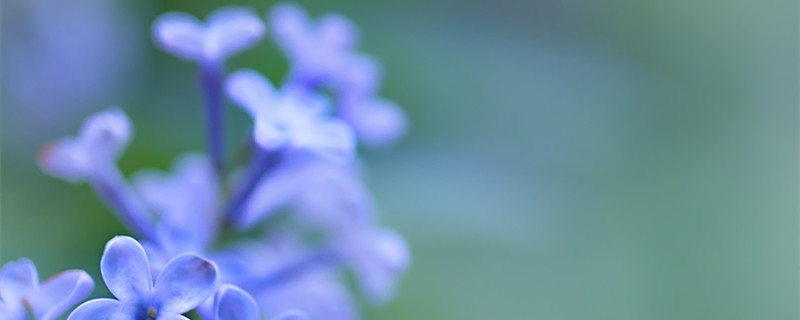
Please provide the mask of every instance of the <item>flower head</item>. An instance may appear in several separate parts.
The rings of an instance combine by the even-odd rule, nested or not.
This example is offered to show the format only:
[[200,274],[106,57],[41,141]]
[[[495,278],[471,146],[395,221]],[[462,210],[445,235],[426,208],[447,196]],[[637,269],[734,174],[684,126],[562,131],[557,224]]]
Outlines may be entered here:
[[113,165],[132,137],[132,126],[126,114],[119,108],[115,107],[105,111],[97,113],[87,118],[77,136],[60,140],[45,147],[42,151],[39,158],[40,165],[44,171],[54,176],[73,182],[80,182],[85,180],[99,169]]
[[69,316],[68,320],[109,319],[142,319],[163,320],[186,319],[182,314],[193,309],[214,293],[216,287],[217,271],[216,266],[211,262],[193,254],[183,254],[171,259],[153,283],[149,263],[143,248],[135,239],[125,236],[117,236],[108,242],[101,260],[101,272],[108,289],[119,300],[109,299],[95,299],[82,304]]
[[328,106],[325,100],[300,88],[288,87],[279,92],[274,90],[268,80],[253,70],[242,70],[231,75],[227,82],[227,90],[230,97],[252,115],[255,122],[254,139],[262,147],[269,150],[284,148],[295,150],[309,151],[333,160],[349,160],[354,150],[354,136],[349,126],[341,120],[327,116]]
[[285,3],[276,6],[270,13],[268,18],[276,43],[288,57],[292,64],[293,77],[307,83],[315,83],[321,81],[329,81],[343,70],[352,55],[352,51],[358,42],[358,30],[347,18],[335,13],[327,14],[320,18],[318,22],[313,22],[302,8],[294,4]]
[[0,318],[8,320],[26,320],[28,311],[32,312],[38,320],[47,320],[54,319],[59,316],[72,306],[87,297],[94,288],[94,283],[87,273],[81,270],[68,270],[53,276],[40,284],[36,267],[30,260],[23,258],[18,261],[5,264],[0,272]]
[[190,60],[205,63],[217,63],[257,43],[262,37],[264,33],[264,24],[252,10],[240,7],[228,6],[219,9],[208,15],[205,25],[191,15],[175,12],[164,13],[154,23],[153,30],[155,41],[166,51],[186,60]]

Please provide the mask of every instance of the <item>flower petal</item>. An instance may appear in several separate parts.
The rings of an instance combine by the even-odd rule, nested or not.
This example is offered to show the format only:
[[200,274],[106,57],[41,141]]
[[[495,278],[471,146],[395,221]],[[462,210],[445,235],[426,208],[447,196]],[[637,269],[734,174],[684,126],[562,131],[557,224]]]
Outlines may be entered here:
[[111,159],[115,159],[119,154],[127,145],[131,138],[133,129],[130,120],[123,110],[118,107],[114,107],[104,111],[93,114],[85,121],[77,140],[84,145],[85,151],[93,158],[99,158],[103,160]]
[[339,49],[345,50],[353,47],[358,43],[359,39],[358,28],[348,19],[340,14],[330,13],[321,17],[318,23],[319,32],[327,43]]
[[226,87],[229,97],[237,103],[254,117],[266,110],[274,99],[275,91],[271,83],[264,76],[253,70],[241,70],[236,72],[229,77],[226,83]]
[[308,314],[299,310],[290,310],[281,313],[270,319],[273,320],[306,320],[310,319],[308,315]]
[[353,127],[358,135],[359,139],[364,143],[371,146],[383,146],[391,144],[397,141],[405,134],[407,123],[406,117],[402,110],[393,102],[386,100],[379,99],[367,102],[347,113],[346,119]]
[[86,298],[90,294],[94,287],[94,282],[90,276],[84,271],[80,270],[68,270],[52,277],[43,282],[36,295],[30,296],[28,300],[33,311],[39,320],[49,320],[54,319],[62,314],[69,308]]
[[101,259],[101,271],[104,281],[111,292],[115,297],[122,301],[135,301],[142,297],[148,296],[152,289],[152,284],[149,263],[145,252],[143,248],[137,241],[130,237],[126,236],[116,236],[107,243],[104,253]]
[[203,58],[204,50],[204,45],[205,29],[199,21],[194,17],[187,14],[175,12],[169,12],[161,15],[154,23],[153,28],[153,33],[156,43],[166,51],[186,60],[198,60]]
[[244,7],[228,6],[219,9],[210,14],[206,19],[207,23],[208,31],[204,49],[206,58],[212,60],[219,60],[223,59],[257,43],[263,36],[265,28],[263,23],[256,13],[252,10]]
[[213,294],[216,286],[217,268],[213,263],[194,254],[182,254],[169,261],[157,279],[155,285],[155,296],[162,303],[161,312],[168,314],[181,314],[187,312],[196,307],[207,298]]
[[43,171],[48,174],[73,183],[81,182],[85,180],[92,170],[92,161],[89,154],[83,149],[83,145],[76,140],[67,138],[47,145],[42,149],[38,157],[39,164]]
[[289,3],[283,3],[275,6],[269,14],[268,19],[273,34],[276,38],[278,44],[286,49],[306,34],[309,26],[309,20],[304,10],[295,4]]
[[29,292],[33,292],[38,286],[39,281],[36,268],[32,261],[26,258],[22,258],[15,262],[13,261],[6,263],[0,271],[0,297],[8,303],[14,304],[22,300]]
[[100,298],[88,301],[80,305],[70,314],[67,320],[135,320],[133,311],[117,300]]
[[230,285],[224,285],[217,293],[215,304],[215,315],[217,320],[258,320],[260,317],[258,308],[253,298],[248,293],[237,287]]
[[320,119],[315,125],[314,130],[308,130],[302,134],[297,134],[294,140],[295,148],[307,149],[332,161],[345,162],[352,158],[355,148],[355,137],[350,126],[344,122],[336,119]]

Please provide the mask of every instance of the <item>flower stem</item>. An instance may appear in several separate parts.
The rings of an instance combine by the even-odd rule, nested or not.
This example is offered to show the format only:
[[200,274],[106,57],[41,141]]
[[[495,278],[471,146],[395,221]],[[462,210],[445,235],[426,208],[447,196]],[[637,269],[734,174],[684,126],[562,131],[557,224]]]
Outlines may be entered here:
[[245,206],[256,187],[264,176],[266,175],[280,163],[284,152],[280,150],[271,151],[262,149],[258,149],[248,171],[245,175],[241,184],[231,197],[226,210],[228,221],[235,226],[239,226],[244,212]]
[[222,88],[225,65],[219,62],[207,62],[200,65],[200,80],[205,102],[207,131],[207,139],[209,155],[218,176],[220,175],[224,167],[224,116],[222,102]]
[[114,212],[121,223],[135,235],[147,239],[155,239],[153,224],[150,218],[150,214],[142,202],[133,192],[120,171],[115,165],[110,165],[101,169],[89,180],[90,184],[101,201]]

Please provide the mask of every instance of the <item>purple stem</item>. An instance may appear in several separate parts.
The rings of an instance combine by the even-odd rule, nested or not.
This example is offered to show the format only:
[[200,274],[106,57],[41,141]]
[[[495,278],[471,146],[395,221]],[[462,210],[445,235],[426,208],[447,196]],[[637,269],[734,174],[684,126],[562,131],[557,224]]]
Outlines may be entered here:
[[116,166],[111,165],[98,170],[96,175],[90,180],[90,184],[101,201],[114,212],[121,223],[135,235],[147,239],[155,239],[153,224],[150,220],[150,213],[138,197],[134,194],[121,173]]
[[231,198],[226,209],[228,221],[234,225],[238,225],[244,213],[244,208],[253,192],[263,177],[278,165],[283,157],[283,150],[266,150],[259,148],[241,184]]
[[224,137],[222,99],[222,88],[225,65],[220,62],[206,62],[200,64],[200,76],[202,90],[205,100],[207,131],[207,139],[209,155],[211,159],[216,172],[219,175],[224,167]]

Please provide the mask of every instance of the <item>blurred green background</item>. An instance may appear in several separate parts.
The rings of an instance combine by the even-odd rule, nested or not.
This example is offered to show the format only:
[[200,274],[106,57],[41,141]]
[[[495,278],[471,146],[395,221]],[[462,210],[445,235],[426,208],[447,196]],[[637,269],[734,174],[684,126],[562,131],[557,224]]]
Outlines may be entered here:
[[[698,1],[562,0],[300,1],[313,15],[335,10],[351,18],[363,30],[361,50],[379,57],[385,69],[383,96],[398,102],[408,113],[411,125],[408,137],[390,150],[363,150],[370,185],[386,226],[399,230],[410,242],[414,260],[392,304],[366,309],[368,319],[798,319],[798,1]],[[106,37],[115,42],[88,41],[88,52],[127,59],[112,65],[126,67],[111,76],[89,82],[86,96],[71,100],[50,97],[56,86],[70,86],[71,80],[33,82],[36,95],[45,101],[35,108],[11,86],[41,64],[16,62],[12,51],[30,49],[45,38],[36,30],[53,19],[32,19],[33,6],[63,17],[63,8],[75,8],[74,2],[61,0],[4,0],[2,11],[2,75],[0,233],[0,263],[27,256],[36,262],[43,277],[67,268],[83,268],[99,279],[98,262],[105,240],[124,231],[85,185],[74,186],[44,175],[36,166],[36,153],[45,142],[76,132],[84,115],[111,105],[123,105],[136,126],[136,138],[120,163],[126,174],[144,167],[167,168],[174,157],[186,151],[203,151],[203,124],[194,66],[157,51],[150,41],[150,24],[159,13],[178,9],[201,17],[228,1],[118,1],[106,10],[120,18],[91,31],[113,26],[126,29]],[[231,70],[248,66],[280,80],[288,68],[274,45],[267,41],[229,61]],[[246,136],[249,122],[240,110],[228,108],[229,142],[238,146]],[[234,1],[266,13],[274,1]],[[68,25],[55,26],[68,41],[81,39]],[[75,18],[72,22],[88,24],[89,19]],[[38,76],[49,78],[53,67]]]

